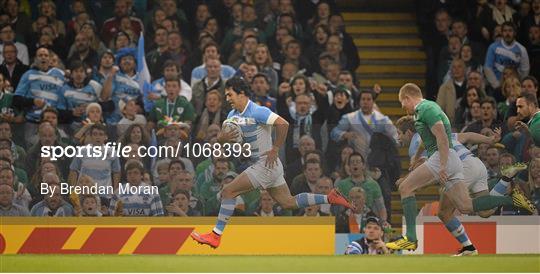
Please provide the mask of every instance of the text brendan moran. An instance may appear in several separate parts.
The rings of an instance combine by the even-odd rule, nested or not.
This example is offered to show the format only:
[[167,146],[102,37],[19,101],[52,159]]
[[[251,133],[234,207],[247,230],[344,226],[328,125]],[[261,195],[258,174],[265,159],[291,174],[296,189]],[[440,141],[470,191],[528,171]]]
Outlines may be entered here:
[[117,194],[121,195],[130,194],[136,195],[145,194],[159,194],[157,186],[151,186],[145,185],[137,186],[131,185],[128,183],[120,184],[118,188],[118,192],[116,194],[112,186],[100,186],[96,185],[92,186],[72,186],[67,183],[62,183],[59,185],[49,185],[45,183],[41,183],[40,189],[41,195],[48,195],[52,197],[54,193],[58,191],[62,195],[76,194],[81,195],[108,195]]

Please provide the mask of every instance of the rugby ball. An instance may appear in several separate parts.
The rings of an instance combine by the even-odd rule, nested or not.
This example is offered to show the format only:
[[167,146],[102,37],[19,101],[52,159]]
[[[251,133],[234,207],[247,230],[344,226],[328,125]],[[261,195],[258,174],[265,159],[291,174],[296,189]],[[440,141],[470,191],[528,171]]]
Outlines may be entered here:
[[238,137],[234,140],[231,141],[234,143],[243,143],[242,132],[240,125],[239,125],[231,119],[227,119],[223,122],[222,126],[222,130],[226,132],[236,132],[238,133]]

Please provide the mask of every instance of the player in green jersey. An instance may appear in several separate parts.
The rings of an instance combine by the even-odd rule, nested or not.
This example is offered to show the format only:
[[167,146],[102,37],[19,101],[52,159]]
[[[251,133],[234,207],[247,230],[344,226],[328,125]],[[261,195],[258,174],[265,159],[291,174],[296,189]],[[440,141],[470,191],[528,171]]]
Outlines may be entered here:
[[398,186],[402,201],[402,205],[406,223],[406,235],[394,241],[387,243],[387,248],[395,250],[413,250],[417,249],[416,226],[417,207],[415,193],[418,189],[439,181],[443,188],[444,193],[455,207],[463,214],[468,214],[497,207],[501,205],[516,205],[521,207],[529,202],[520,192],[511,197],[491,196],[484,196],[473,199],[469,195],[467,186],[464,181],[462,164],[453,146],[451,139],[451,126],[447,117],[437,103],[423,99],[422,92],[416,84],[408,83],[401,88],[399,94],[399,100],[405,110],[410,114],[414,113],[416,130],[424,143],[429,159],[412,171],[408,175]]
[[527,119],[530,121],[526,124],[521,121],[516,122],[515,126],[516,130],[522,130],[531,137],[536,147],[540,147],[540,110],[537,99],[536,95],[527,93],[522,95],[517,99],[516,103],[518,115],[519,119]]

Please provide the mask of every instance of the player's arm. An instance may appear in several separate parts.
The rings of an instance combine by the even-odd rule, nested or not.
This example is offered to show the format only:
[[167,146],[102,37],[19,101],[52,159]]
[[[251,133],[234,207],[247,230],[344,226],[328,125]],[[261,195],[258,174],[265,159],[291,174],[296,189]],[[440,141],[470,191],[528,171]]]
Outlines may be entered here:
[[273,145],[273,149],[279,150],[279,149],[285,142],[287,135],[289,124],[285,119],[280,116],[278,116],[273,125],[276,131],[276,136],[275,141]]
[[500,129],[498,129],[494,132],[496,133],[491,136],[487,136],[480,134],[472,132],[458,133],[458,141],[463,144],[479,144],[483,143],[488,144],[493,144],[499,141],[501,136],[500,135]]
[[446,170],[449,154],[449,142],[444,125],[442,121],[438,121],[431,127],[431,131],[434,135],[436,139],[437,144],[437,148],[440,155],[440,178],[441,183],[445,183],[447,178]]

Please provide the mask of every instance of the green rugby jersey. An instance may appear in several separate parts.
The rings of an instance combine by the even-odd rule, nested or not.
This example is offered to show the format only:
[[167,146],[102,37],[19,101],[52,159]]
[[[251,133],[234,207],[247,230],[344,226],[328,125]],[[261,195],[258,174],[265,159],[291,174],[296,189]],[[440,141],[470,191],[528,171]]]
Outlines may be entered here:
[[415,127],[421,138],[423,142],[429,157],[437,151],[437,141],[435,135],[431,131],[432,126],[441,121],[445,128],[447,134],[449,145],[449,149],[453,147],[451,135],[451,125],[449,120],[438,104],[432,101],[424,100],[416,106],[414,118],[415,118]]

